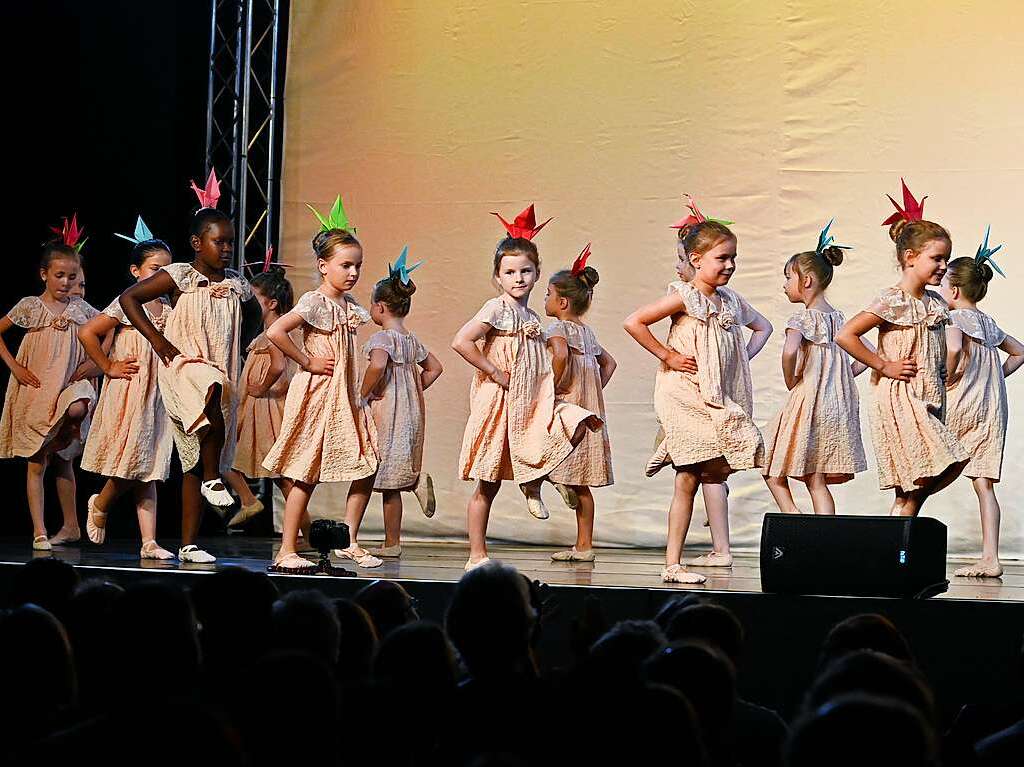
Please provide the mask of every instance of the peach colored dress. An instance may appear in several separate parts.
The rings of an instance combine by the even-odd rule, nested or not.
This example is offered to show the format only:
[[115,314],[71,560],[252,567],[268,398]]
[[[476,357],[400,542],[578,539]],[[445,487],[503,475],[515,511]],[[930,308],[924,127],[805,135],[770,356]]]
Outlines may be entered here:
[[970,478],[987,478],[1000,481],[1008,415],[1007,395],[1001,359],[998,348],[1007,336],[986,313],[972,309],[960,309],[949,312],[952,324],[963,332],[964,340],[961,355],[956,368],[947,381],[947,424],[970,456],[970,461],[963,473]]
[[307,483],[352,481],[370,476],[377,471],[379,460],[377,434],[369,409],[360,402],[356,364],[356,334],[359,327],[370,321],[369,313],[347,294],[340,304],[317,289],[304,294],[291,311],[303,318],[301,348],[311,357],[333,357],[335,365],[333,376],[315,375],[301,369],[293,376],[288,389],[280,434],[262,464],[269,472]]
[[[55,437],[70,405],[79,400],[87,401],[90,411],[97,397],[92,380],[69,382],[74,372],[87,356],[77,337],[77,329],[99,312],[79,297],[72,297],[60,315],[54,315],[37,295],[20,300],[7,315],[13,323],[27,331],[16,354],[16,359],[35,374],[42,385],[38,388],[22,386],[12,374],[9,379],[0,426],[0,458],[31,457]],[[79,440],[75,440],[58,454],[65,459],[70,459]]]
[[507,391],[476,370],[470,386],[470,413],[464,434],[460,458],[460,477],[464,480],[502,481],[511,479],[520,484],[545,477],[570,455],[573,449],[572,441],[581,425],[595,430],[602,424],[599,416],[574,404],[556,401],[553,377],[539,316],[528,308],[522,308],[503,296],[488,300],[472,319],[491,326],[483,342],[482,354],[499,369],[509,374],[509,387]]
[[913,297],[897,286],[884,290],[866,310],[884,320],[878,332],[878,355],[886,360],[915,359],[919,373],[908,383],[887,378],[873,370],[870,381],[871,395],[868,407],[881,489],[899,488],[905,491],[915,490],[929,478],[937,476],[950,466],[967,460],[968,454],[944,422],[946,398],[945,381],[945,325],[950,322],[948,306],[936,292],[925,291],[924,300]]
[[190,471],[199,461],[199,431],[209,424],[204,411],[216,385],[222,389],[220,398],[225,427],[225,442],[220,459],[221,473],[231,468],[236,444],[237,386],[240,370],[241,303],[253,297],[251,286],[241,275],[231,269],[225,270],[225,280],[214,283],[187,263],[179,262],[161,268],[170,275],[180,292],[163,334],[182,353],[168,365],[158,365],[159,386],[166,410],[173,426],[173,434],[183,471]]
[[262,397],[249,396],[247,389],[250,385],[259,386],[271,365],[271,343],[263,332],[249,346],[241,377],[240,391],[241,401],[238,412],[237,444],[233,468],[249,478],[272,478],[277,476],[263,467],[263,461],[280,434],[286,396],[291,378],[294,372],[294,363],[286,359],[286,368]]
[[[118,321],[109,357],[116,360],[134,358],[140,368],[130,379],[105,379],[93,417],[81,464],[83,469],[105,476],[144,482],[167,479],[173,450],[171,426],[162,401],[157,380],[161,362],[147,340],[127,320],[116,298],[103,312]],[[147,316],[159,330],[165,326],[170,310],[170,304],[165,302],[160,315],[155,316],[145,307]]]
[[696,374],[674,371],[662,364],[656,376],[654,399],[655,410],[665,436],[648,463],[646,473],[650,477],[665,466],[684,467],[724,458],[730,472],[764,466],[764,447],[761,435],[752,419],[753,403],[752,386],[743,328],[752,319],[754,311],[740,295],[727,287],[717,288],[721,309],[689,283],[677,281],[669,284],[668,295],[676,293],[683,299],[684,311],[673,316],[667,342],[668,347],[696,359],[698,370]]
[[[590,327],[570,321],[555,321],[546,329],[545,338],[559,337],[565,339],[569,350],[566,378],[568,387],[564,394],[557,395],[560,399],[596,414],[604,421],[606,414],[598,358],[604,352]],[[571,454],[550,473],[549,480],[566,485],[594,487],[608,486],[614,483],[611,459],[611,451],[606,422],[602,422],[601,429],[587,432]]]
[[764,432],[766,450],[764,475],[778,477],[802,477],[821,473],[827,483],[841,483],[851,480],[854,474],[867,469],[859,422],[859,399],[849,355],[835,344],[835,338],[846,319],[838,309],[828,313],[806,308],[795,313],[788,319],[786,328],[798,331],[803,337],[795,369],[800,381],[789,393],[786,404]]
[[403,334],[394,330],[383,330],[374,334],[363,348],[366,358],[375,349],[385,350],[389,359],[384,377],[375,393],[381,398],[370,401],[370,409],[377,431],[380,450],[380,462],[374,485],[375,490],[402,490],[415,485],[421,472],[425,425],[425,408],[419,364],[427,359],[428,351],[412,333]]

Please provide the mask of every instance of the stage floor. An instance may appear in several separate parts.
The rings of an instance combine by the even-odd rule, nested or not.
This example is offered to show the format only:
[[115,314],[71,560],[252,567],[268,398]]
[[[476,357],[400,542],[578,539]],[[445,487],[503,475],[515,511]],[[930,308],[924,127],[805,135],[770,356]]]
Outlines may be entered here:
[[[707,584],[692,586],[661,583],[659,576],[663,563],[661,550],[599,548],[595,563],[556,563],[548,559],[554,547],[507,545],[493,545],[490,551],[491,557],[513,565],[530,577],[556,587],[576,587],[625,589],[685,590],[760,594],[759,558],[755,553],[737,554],[732,568],[694,568],[708,577]],[[32,552],[27,541],[0,538],[0,567],[23,564],[34,558],[53,556],[83,569],[82,577],[103,577],[103,571],[154,573],[159,572],[201,574],[232,565],[263,572],[277,549],[276,539],[233,536],[203,539],[203,545],[219,559],[215,564],[205,565],[139,560],[137,543],[126,540],[111,541],[101,546],[84,544],[56,548],[51,552]],[[461,577],[469,550],[464,543],[406,543],[401,560],[386,560],[380,568],[362,569],[347,560],[332,560],[356,572],[360,580],[380,578],[418,582],[453,583]],[[946,563],[950,589],[937,599],[1024,602],[1024,562],[1004,563],[1005,573],[1001,579],[977,579],[953,578],[953,570],[969,560],[952,558]],[[275,579],[312,582],[326,580],[326,576],[292,576],[272,574]],[[697,548],[688,551],[689,556],[703,553]],[[170,548],[173,541],[163,542]]]

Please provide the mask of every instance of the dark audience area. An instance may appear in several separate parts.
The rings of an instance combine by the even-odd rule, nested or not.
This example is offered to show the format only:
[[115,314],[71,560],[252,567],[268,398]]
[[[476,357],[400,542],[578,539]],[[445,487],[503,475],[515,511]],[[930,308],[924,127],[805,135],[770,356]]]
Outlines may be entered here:
[[[281,593],[267,575],[233,568],[196,579],[188,590],[170,579],[121,585],[100,581],[80,581],[74,568],[56,559],[38,559],[17,571],[0,618],[0,681],[8,713],[0,719],[0,755],[6,764],[215,765],[468,765],[665,764],[701,767],[735,767],[756,765],[898,767],[1021,764],[1024,753],[1024,694],[1015,703],[964,700],[954,720],[942,722],[933,689],[915,661],[914,649],[893,623],[877,614],[856,615],[835,625],[821,643],[816,674],[795,717],[784,716],[738,694],[749,641],[735,613],[700,594],[671,595],[654,614],[610,624],[596,599],[588,599],[574,623],[572,663],[542,673],[544,587],[495,562],[467,573],[455,588],[442,625],[421,620],[415,601],[398,582],[372,581],[349,599],[331,599],[312,589]],[[775,673],[787,675],[787,663],[780,657]],[[1005,669],[1021,681],[1021,668]]]

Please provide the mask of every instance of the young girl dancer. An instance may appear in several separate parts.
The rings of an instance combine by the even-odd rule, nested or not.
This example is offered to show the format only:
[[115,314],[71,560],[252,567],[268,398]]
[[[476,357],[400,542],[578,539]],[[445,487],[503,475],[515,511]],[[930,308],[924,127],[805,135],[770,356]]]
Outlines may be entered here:
[[264,509],[263,504],[251,491],[246,478],[272,478],[286,500],[292,485],[292,480],[272,473],[263,467],[263,461],[279,435],[287,390],[293,370],[289,360],[269,339],[266,332],[278,319],[292,309],[294,302],[293,290],[282,266],[270,264],[268,260],[263,271],[252,278],[250,284],[262,310],[264,331],[249,346],[242,374],[237,432],[237,444],[233,466],[224,477],[240,498],[241,508],[228,522],[229,527],[240,526]]
[[[33,549],[45,551],[56,545],[76,542],[81,538],[75,503],[76,482],[71,460],[60,453],[78,437],[78,429],[95,401],[95,389],[87,377],[94,369],[78,340],[77,329],[98,313],[81,298],[69,296],[80,266],[79,249],[85,241],[73,215],[70,223],[65,219],[61,236],[44,245],[38,269],[44,290],[41,295],[22,298],[0,322],[0,356],[11,371],[0,426],[0,458],[24,457],[28,459],[26,491],[33,528]],[[44,522],[44,473],[51,462],[56,468],[56,488],[63,514],[63,526],[53,538],[48,539]],[[2,337],[15,324],[27,331],[14,357]]]
[[[662,581],[681,583],[704,583],[704,576],[686,571],[680,562],[696,491],[702,481],[723,482],[731,472],[763,466],[763,442],[752,418],[752,390],[748,361],[761,350],[771,333],[773,326],[738,294],[726,287],[736,268],[736,237],[726,225],[707,219],[688,228],[682,243],[695,272],[692,282],[672,282],[668,296],[635,311],[623,324],[629,334],[662,362],[655,384],[655,409],[666,436],[648,467],[649,477],[669,463],[676,469],[675,489],[669,515],[668,543]],[[731,566],[726,503],[710,503],[708,510],[714,548],[713,553],[692,563],[704,566]],[[660,343],[648,327],[666,317],[673,317],[667,345]],[[749,342],[744,343],[742,327],[754,330]]]
[[[262,313],[246,279],[227,266],[232,262],[235,232],[230,218],[214,207],[220,194],[212,173],[205,190],[197,191],[202,208],[193,216],[190,241],[195,257],[192,263],[172,263],[125,291],[119,300],[127,320],[148,340],[163,364],[157,368],[161,395],[173,428],[172,432],[183,471],[182,500],[182,544],[177,554],[181,562],[210,563],[216,558],[196,545],[203,510],[202,499],[219,508],[234,504],[220,477],[230,468],[235,448],[236,388],[240,370],[240,348],[256,334]],[[151,321],[143,306],[166,296],[173,305],[163,332]]]
[[[859,313],[845,324],[837,336],[837,343],[857,360],[871,368],[869,411],[881,489],[895,489],[892,515],[915,516],[926,499],[952,482],[962,471],[969,457],[951,430],[944,424],[946,347],[945,327],[949,322],[949,311],[941,296],[925,288],[939,285],[946,270],[951,249],[950,234],[938,224],[923,219],[923,203],[916,202],[904,183],[904,207],[887,220],[902,274],[898,284],[883,291],[866,310]],[[865,345],[860,337],[878,327],[877,354]]]
[[542,520],[549,516],[540,494],[541,481],[566,458],[583,438],[586,428],[600,429],[601,419],[593,413],[570,403],[556,402],[553,376],[538,315],[528,308],[529,297],[540,275],[540,258],[532,239],[548,222],[536,226],[534,206],[530,205],[510,223],[499,217],[509,235],[498,243],[493,260],[493,273],[503,294],[486,302],[476,315],[460,329],[450,346],[476,369],[470,388],[470,411],[460,455],[460,478],[478,482],[467,509],[470,550],[467,571],[487,562],[486,531],[490,508],[503,480],[515,481],[526,496],[529,513]]
[[362,399],[368,400],[377,431],[380,450],[380,462],[373,489],[382,493],[384,517],[385,540],[382,547],[370,550],[378,557],[397,557],[401,555],[402,490],[414,492],[426,517],[431,518],[436,510],[432,479],[422,468],[425,416],[423,393],[443,372],[441,364],[403,324],[411,308],[411,298],[417,288],[408,275],[423,262],[406,268],[407,245],[388,276],[375,284],[371,300],[370,315],[375,324],[383,328],[372,336],[363,349],[368,361],[361,388]]
[[[108,511],[118,497],[129,490],[133,491],[142,541],[141,558],[167,560],[175,556],[156,543],[157,481],[165,481],[169,473],[173,441],[157,380],[160,362],[152,346],[128,321],[117,298],[105,310],[80,328],[79,337],[86,352],[106,376],[93,417],[81,464],[82,468],[108,478],[100,493],[88,499],[86,528],[89,539],[96,544],[104,543]],[[134,237],[119,236],[133,242],[130,272],[137,281],[144,280],[171,263],[170,246],[155,238],[139,216]],[[158,328],[164,328],[170,308],[166,300],[162,297],[143,306],[149,320]],[[103,351],[103,339],[113,332],[109,355]]]
[[842,263],[844,246],[835,245],[829,233],[831,222],[820,232],[816,249],[796,254],[786,261],[784,291],[790,302],[803,304],[805,308],[788,318],[782,358],[783,377],[790,394],[785,406],[764,432],[766,450],[764,478],[781,512],[800,513],[790,490],[788,477],[798,479],[807,486],[815,514],[835,514],[835,503],[828,486],[849,481],[855,473],[867,470],[859,424],[859,400],[854,377],[866,369],[862,363],[854,362],[835,344],[835,337],[845,321],[843,314],[829,304],[824,295],[833,278],[834,268]]
[[[344,212],[339,195],[328,218],[316,213],[323,229],[311,240],[322,283],[316,290],[305,293],[292,310],[281,317],[267,331],[268,338],[301,368],[290,381],[279,436],[262,464],[269,471],[294,480],[286,500],[281,547],[272,568],[282,572],[307,572],[313,564],[296,554],[298,530],[308,519],[307,507],[316,485],[323,482],[351,482],[346,503],[346,520],[350,533],[350,547],[334,552],[365,568],[379,567],[383,562],[358,545],[359,527],[372,491],[379,462],[376,431],[368,410],[360,402],[356,364],[356,334],[359,327],[371,321],[368,313],[349,295],[359,278],[364,255]],[[301,328],[302,348],[294,343],[288,333]]]
[[[977,303],[984,299],[994,268],[1003,274],[991,256],[1002,246],[989,249],[987,229],[985,239],[974,258],[965,257],[952,260],[943,278],[939,292],[951,307],[951,324],[946,327],[947,355],[947,424],[970,455],[970,461],[962,473],[971,480],[979,500],[982,531],[982,557],[978,562],[956,569],[954,575],[964,577],[1000,577],[1003,571],[998,554],[999,532],[1001,510],[994,491],[994,484],[1000,481],[1008,411],[1005,379],[1024,363],[1024,344],[1002,331],[991,317],[977,308]],[[1005,362],[1001,362],[998,349],[1009,355]]]
[[[556,272],[549,280],[545,301],[545,313],[556,320],[548,326],[545,334],[550,352],[556,395],[561,399],[605,418],[603,392],[616,368],[615,359],[599,345],[593,330],[581,321],[592,301],[594,287],[600,279],[597,270],[587,264],[591,249],[589,243],[569,269]],[[569,489],[576,500],[577,535],[575,544],[568,550],[556,552],[551,557],[552,561],[594,562],[593,535],[595,504],[590,488],[613,485],[610,444],[606,424],[598,430],[587,433],[569,456],[550,473],[549,480]]]

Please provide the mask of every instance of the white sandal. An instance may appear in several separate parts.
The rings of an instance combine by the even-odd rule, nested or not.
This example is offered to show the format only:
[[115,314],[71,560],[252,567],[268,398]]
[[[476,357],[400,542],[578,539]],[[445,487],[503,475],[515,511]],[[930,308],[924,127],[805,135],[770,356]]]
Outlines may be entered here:
[[[98,545],[104,543],[106,531],[105,528],[107,513],[99,511],[94,507],[99,494],[95,494],[90,496],[87,502],[87,507],[86,528],[87,536],[91,542]],[[99,522],[103,523],[101,526]]]
[[548,510],[543,500],[539,490],[534,494],[529,493],[521,484],[520,488],[526,498],[528,511],[536,518],[542,520],[548,519],[550,515]]
[[47,536],[44,534],[33,538],[32,545],[32,549],[36,551],[48,551],[52,550],[52,546],[49,541]]
[[425,517],[430,518],[434,516],[436,509],[436,500],[434,490],[432,477],[426,473],[421,473],[415,486],[413,492],[419,503]]
[[570,550],[560,551],[551,555],[551,560],[558,562],[594,562],[596,559],[596,554],[592,549],[583,551],[577,550],[574,546]]
[[335,549],[334,554],[339,557],[349,559],[356,563],[357,566],[364,568],[375,568],[382,565],[383,561],[357,545],[342,549]]
[[[215,507],[229,507],[234,504],[234,500],[227,490],[223,482],[220,478],[216,478],[202,482],[200,488],[202,497],[211,505]],[[214,486],[220,485],[219,490]]]
[[196,563],[211,563],[216,561],[215,557],[193,544],[180,547],[177,555],[179,562]]
[[663,568],[661,575],[662,581],[666,583],[695,584],[702,584],[706,582],[705,576],[695,573],[688,572],[681,564],[674,564]]
[[464,568],[465,571],[468,572],[491,562],[491,560],[489,557],[485,557],[473,563],[472,559],[468,560]]
[[174,559],[174,554],[163,548],[154,540],[150,540],[143,543],[140,552],[140,558],[146,560],[169,560]]

